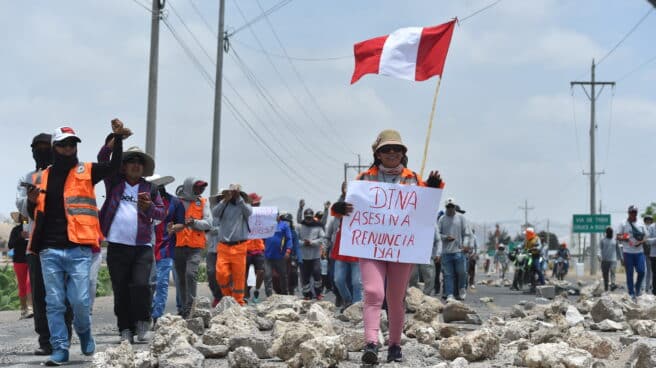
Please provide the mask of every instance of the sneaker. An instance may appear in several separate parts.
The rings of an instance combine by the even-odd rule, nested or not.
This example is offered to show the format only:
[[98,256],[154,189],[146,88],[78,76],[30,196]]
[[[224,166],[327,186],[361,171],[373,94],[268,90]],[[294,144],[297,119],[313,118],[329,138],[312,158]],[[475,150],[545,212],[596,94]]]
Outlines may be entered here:
[[91,330],[90,330],[85,333],[81,334],[78,334],[80,341],[81,353],[87,356],[92,356],[95,351],[96,346],[94,338],[92,337]]
[[402,360],[402,354],[400,345],[390,345],[388,349],[387,361],[388,363],[393,361],[396,362],[401,362]]
[[310,296],[304,296],[304,300],[307,301],[309,301],[313,298]]
[[472,284],[470,288],[470,289],[475,290],[476,289],[475,285]]
[[36,349],[33,353],[34,355],[39,356],[44,356],[51,355],[52,353],[52,349],[48,346],[40,346],[40,347]]
[[59,350],[54,350],[49,359],[44,362],[45,367],[46,366],[60,366],[67,363],[69,360],[69,354],[68,350],[58,349]]
[[259,291],[257,290],[255,290],[252,299],[252,303],[256,304],[260,302],[259,297]]
[[24,310],[21,311],[20,319],[26,319],[31,318],[33,317],[33,313],[32,308],[29,307]]
[[363,364],[378,364],[378,348],[377,344],[373,343],[369,343],[365,346],[363,354],[361,359]]
[[459,295],[458,299],[464,301],[466,298],[466,289],[464,289],[466,288],[460,289],[459,294]]
[[456,300],[453,295],[448,295],[446,299],[447,303],[450,302],[454,301]]
[[120,332],[120,339],[119,343],[124,341],[128,341],[130,344],[134,344],[134,340],[132,331],[128,329],[125,329]]
[[150,339],[149,333],[150,327],[150,322],[148,321],[137,321],[136,325],[137,339],[138,341],[142,342],[146,341]]

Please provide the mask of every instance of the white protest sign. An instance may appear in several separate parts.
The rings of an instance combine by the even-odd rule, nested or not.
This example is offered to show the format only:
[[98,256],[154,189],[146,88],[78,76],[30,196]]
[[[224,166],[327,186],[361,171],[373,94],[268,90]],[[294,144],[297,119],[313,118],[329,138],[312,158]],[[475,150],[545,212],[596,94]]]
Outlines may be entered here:
[[429,264],[434,240],[436,218],[439,206],[442,189],[359,180],[349,182],[346,201],[354,206],[354,213],[342,219],[340,254],[363,258],[405,263]]
[[252,215],[249,217],[248,222],[250,230],[248,239],[264,239],[273,236],[277,228],[277,223],[278,209],[275,207],[253,207]]

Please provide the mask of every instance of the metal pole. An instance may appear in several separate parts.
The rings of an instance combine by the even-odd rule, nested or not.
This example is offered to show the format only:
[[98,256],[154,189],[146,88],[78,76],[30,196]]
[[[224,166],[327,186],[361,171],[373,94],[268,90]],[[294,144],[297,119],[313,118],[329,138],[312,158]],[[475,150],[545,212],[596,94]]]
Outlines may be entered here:
[[[596,100],[595,87],[595,63],[593,58],[591,69],[591,93],[590,97],[591,101],[590,141],[590,210],[590,215],[596,215],[596,182],[595,159],[595,132],[596,128],[595,117],[595,104]],[[590,235],[590,247],[591,255],[596,255],[597,249],[596,250],[597,242],[597,234],[593,232]],[[594,276],[596,274],[597,264],[597,260],[595,256],[590,256],[590,274]]]
[[348,163],[344,163],[344,182],[347,182],[347,175]]
[[224,37],[224,20],[225,0],[219,0],[219,15],[218,34],[217,55],[216,64],[214,112],[213,122],[212,143],[211,171],[210,184],[210,193],[214,194],[218,193],[219,170],[220,148],[221,105],[222,99],[222,69],[223,59]]
[[151,32],[150,58],[149,67],[148,99],[147,112],[146,141],[145,151],[155,159],[156,147],[156,126],[157,104],[158,61],[159,47],[159,23],[161,14],[161,10],[164,6],[164,0],[152,0]]

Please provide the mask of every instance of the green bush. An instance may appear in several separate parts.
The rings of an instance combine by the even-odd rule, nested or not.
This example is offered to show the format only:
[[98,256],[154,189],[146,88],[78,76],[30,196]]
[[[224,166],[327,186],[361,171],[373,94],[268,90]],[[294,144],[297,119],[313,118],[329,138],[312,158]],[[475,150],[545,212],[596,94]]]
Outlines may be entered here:
[[20,309],[20,304],[18,296],[18,289],[17,282],[13,268],[14,267],[10,267],[10,263],[7,263],[4,268],[0,269],[0,311],[15,310]]
[[207,274],[206,265],[203,263],[202,262],[199,266],[197,278],[198,283],[199,282],[207,282]]
[[102,266],[99,270],[97,282],[96,297],[108,296],[112,294],[112,286],[109,273],[107,266]]

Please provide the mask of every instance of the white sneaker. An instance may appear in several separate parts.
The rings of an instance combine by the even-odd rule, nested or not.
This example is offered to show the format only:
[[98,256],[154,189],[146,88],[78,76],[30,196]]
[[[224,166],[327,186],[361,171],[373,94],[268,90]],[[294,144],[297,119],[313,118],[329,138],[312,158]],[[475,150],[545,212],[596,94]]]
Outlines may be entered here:
[[471,285],[470,289],[471,288],[473,290],[477,289],[476,288],[475,285]]
[[453,295],[448,295],[446,301],[448,302],[446,303],[451,302],[455,301],[455,299]]
[[464,301],[466,298],[466,289],[464,288],[462,289],[460,289],[459,294],[459,299]]
[[136,325],[137,339],[141,342],[146,341],[150,339],[149,333],[150,329],[150,322],[148,321],[137,321]]

